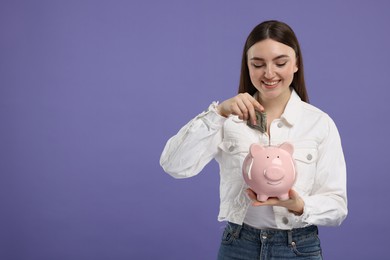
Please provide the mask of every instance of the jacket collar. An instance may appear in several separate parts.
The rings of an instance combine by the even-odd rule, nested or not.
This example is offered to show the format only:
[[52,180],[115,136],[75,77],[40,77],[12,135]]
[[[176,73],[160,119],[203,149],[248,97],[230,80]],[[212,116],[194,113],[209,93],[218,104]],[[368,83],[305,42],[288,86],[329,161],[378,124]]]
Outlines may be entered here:
[[301,99],[294,89],[292,89],[292,92],[289,100],[282,115],[281,114],[281,119],[288,123],[289,125],[293,126],[297,121],[301,112],[302,107],[301,104],[302,103]]

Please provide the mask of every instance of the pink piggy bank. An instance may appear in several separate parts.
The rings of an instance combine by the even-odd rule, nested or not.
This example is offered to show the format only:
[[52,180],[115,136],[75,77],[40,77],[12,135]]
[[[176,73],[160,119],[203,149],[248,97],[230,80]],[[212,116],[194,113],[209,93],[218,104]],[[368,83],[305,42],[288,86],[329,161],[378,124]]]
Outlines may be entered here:
[[264,202],[270,197],[276,197],[281,200],[285,200],[289,199],[289,191],[295,182],[296,174],[294,161],[292,157],[294,149],[292,144],[286,142],[278,146],[267,146],[265,147],[259,144],[251,144],[249,153],[245,159],[243,165],[243,176],[245,181],[253,191],[257,193],[257,199]]

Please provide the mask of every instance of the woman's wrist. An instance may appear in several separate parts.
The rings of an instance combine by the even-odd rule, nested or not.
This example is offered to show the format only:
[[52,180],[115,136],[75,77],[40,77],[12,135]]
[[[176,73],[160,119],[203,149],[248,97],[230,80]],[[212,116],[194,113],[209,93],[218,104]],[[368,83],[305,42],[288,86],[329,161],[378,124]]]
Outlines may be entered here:
[[289,208],[289,212],[290,212],[298,216],[302,215],[304,211],[304,203],[302,199],[300,197],[297,201],[296,206],[290,209]]

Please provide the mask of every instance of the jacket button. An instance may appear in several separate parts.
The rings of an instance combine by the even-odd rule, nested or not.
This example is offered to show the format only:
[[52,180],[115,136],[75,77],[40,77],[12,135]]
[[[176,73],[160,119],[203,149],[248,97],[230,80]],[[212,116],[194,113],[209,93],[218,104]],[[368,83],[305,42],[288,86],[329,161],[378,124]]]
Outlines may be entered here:
[[277,125],[278,128],[282,128],[283,127],[283,123],[281,122],[280,121]]
[[288,224],[289,221],[287,217],[283,217],[282,220],[282,221],[284,224]]
[[310,154],[307,155],[307,160],[310,160],[308,161],[312,160],[313,156]]
[[234,151],[235,147],[233,146],[231,146],[227,149],[231,152]]

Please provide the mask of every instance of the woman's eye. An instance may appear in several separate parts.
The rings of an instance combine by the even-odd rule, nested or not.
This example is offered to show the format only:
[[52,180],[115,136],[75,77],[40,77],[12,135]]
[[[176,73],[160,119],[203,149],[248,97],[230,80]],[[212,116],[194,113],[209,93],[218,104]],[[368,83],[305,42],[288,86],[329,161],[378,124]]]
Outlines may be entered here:
[[281,67],[285,66],[287,62],[283,62],[285,63],[280,63],[276,64],[277,67]]
[[255,68],[260,68],[264,66],[263,64],[253,64],[251,65]]

